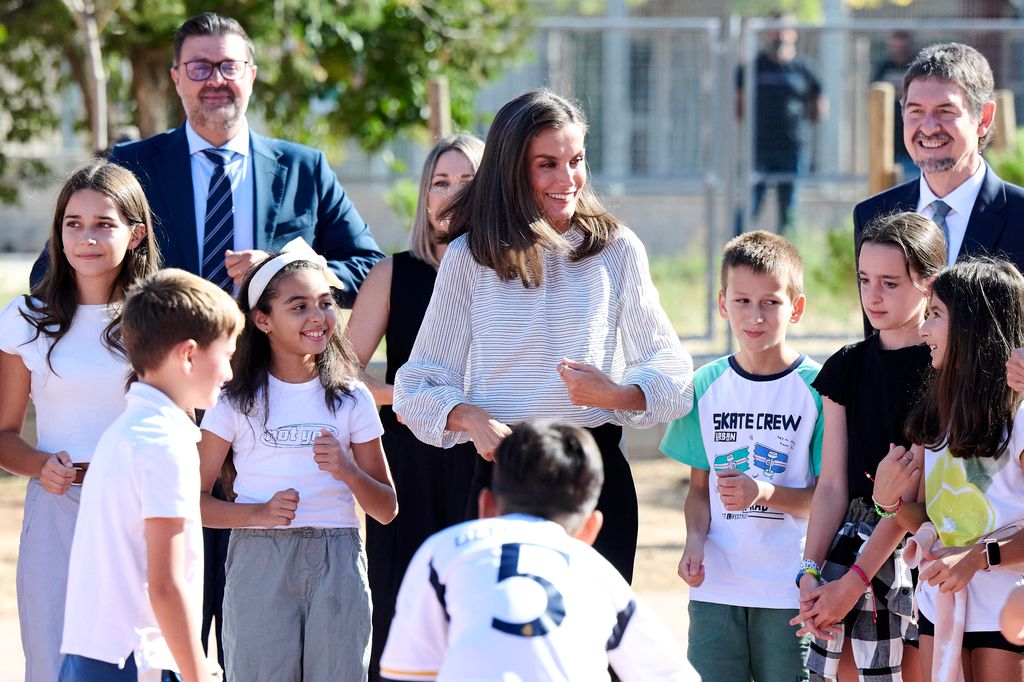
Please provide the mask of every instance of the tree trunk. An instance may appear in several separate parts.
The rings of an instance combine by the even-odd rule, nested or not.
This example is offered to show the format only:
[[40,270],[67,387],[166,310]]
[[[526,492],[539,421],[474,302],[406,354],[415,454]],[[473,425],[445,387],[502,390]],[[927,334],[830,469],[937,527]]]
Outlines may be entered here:
[[108,125],[106,85],[107,81],[102,61],[99,27],[94,7],[81,15],[83,34],[85,61],[85,73],[88,90],[93,93],[92,116],[90,120],[91,146],[93,153],[106,150],[108,143],[107,129]]
[[95,93],[91,90],[86,76],[82,54],[76,41],[72,38],[66,40],[63,47],[66,62],[69,66],[73,80],[78,87],[83,99],[86,122],[91,131],[94,125],[94,108],[93,101]]
[[132,49],[130,56],[132,68],[132,91],[136,106],[139,132],[143,139],[171,128],[170,111],[173,104],[172,99],[173,88],[169,74],[169,67],[167,49],[162,46],[156,48],[140,45]]

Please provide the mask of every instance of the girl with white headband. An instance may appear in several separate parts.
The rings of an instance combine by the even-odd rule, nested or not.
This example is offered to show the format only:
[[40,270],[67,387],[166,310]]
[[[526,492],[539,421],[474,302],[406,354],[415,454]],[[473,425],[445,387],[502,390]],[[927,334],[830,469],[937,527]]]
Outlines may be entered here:
[[331,292],[331,275],[322,258],[299,239],[255,268],[241,288],[239,299],[247,319],[233,359],[234,379],[225,387],[220,404],[203,416],[200,450],[203,490],[210,492],[231,447],[237,475],[233,484],[234,503],[203,495],[203,523],[208,527],[233,528],[227,557],[223,631],[227,677],[238,680],[285,679],[365,679],[370,640],[370,598],[366,575],[366,559],[354,508],[357,501],[369,516],[386,525],[397,515],[396,496],[380,440],[383,430],[370,392],[359,380],[359,364],[342,330],[337,327],[338,309]]

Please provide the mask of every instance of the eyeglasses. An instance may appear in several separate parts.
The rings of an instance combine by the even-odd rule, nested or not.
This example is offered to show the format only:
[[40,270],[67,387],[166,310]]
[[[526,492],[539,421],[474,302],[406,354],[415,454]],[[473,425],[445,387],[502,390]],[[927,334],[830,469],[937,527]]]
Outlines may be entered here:
[[[250,62],[238,60],[225,60],[215,63],[203,60],[197,60],[183,63],[187,75],[190,80],[198,82],[207,81],[213,74],[215,69],[219,71],[224,79],[233,81],[242,78]],[[178,64],[173,68],[177,68],[183,64]]]

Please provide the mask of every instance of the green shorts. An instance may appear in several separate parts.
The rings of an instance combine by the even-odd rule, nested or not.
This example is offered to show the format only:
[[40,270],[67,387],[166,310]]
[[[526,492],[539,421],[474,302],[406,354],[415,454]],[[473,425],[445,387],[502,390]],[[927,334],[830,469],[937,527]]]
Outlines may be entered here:
[[798,615],[798,609],[777,609],[735,606],[690,600],[689,607],[688,659],[705,682],[806,682],[809,677],[804,662],[811,639],[808,635],[800,639],[796,637],[797,626],[789,625],[789,620]]

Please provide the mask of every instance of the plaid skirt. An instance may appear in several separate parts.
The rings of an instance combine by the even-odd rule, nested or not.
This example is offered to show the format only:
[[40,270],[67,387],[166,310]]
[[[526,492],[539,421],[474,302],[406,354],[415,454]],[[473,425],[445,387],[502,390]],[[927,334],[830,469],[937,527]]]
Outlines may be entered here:
[[[811,681],[837,681],[840,656],[845,641],[849,640],[861,682],[902,682],[902,664],[904,640],[917,641],[917,634],[912,573],[903,558],[905,540],[886,561],[872,579],[873,601],[862,596],[840,625],[834,640],[813,639],[806,662]],[[850,504],[845,518],[832,544],[822,568],[822,576],[827,581],[837,580],[847,573],[880,520],[869,499],[855,498]]]

